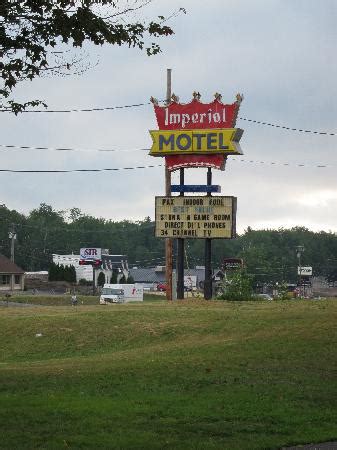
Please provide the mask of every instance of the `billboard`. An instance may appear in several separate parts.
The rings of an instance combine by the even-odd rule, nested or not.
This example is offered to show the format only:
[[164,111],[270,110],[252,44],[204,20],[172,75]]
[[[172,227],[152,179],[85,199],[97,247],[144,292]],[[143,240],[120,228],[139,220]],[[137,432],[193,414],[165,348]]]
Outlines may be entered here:
[[236,197],[230,196],[181,196],[177,197],[156,197],[155,202],[155,236],[165,238],[221,238],[230,239],[236,237],[236,209],[237,201]]
[[101,248],[81,248],[80,251],[80,260],[100,260],[102,259],[101,255],[102,256]]

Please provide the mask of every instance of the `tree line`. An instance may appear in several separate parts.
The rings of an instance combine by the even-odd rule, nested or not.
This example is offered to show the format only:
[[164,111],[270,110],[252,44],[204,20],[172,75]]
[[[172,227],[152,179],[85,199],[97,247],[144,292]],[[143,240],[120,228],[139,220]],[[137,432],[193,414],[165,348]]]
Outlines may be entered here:
[[[57,211],[51,206],[43,203],[37,208],[25,215],[0,204],[0,252],[6,256],[10,257],[10,246],[9,231],[14,229],[17,237],[15,244],[15,262],[26,271],[48,270],[52,262],[52,254],[79,254],[80,247],[94,247],[109,249],[110,254],[127,254],[129,267],[154,267],[158,265],[165,265],[164,239],[154,237],[154,222],[148,217],[140,221],[116,221],[98,218],[82,213],[77,207],[64,211]],[[238,257],[243,259],[247,273],[253,276],[256,282],[296,281],[298,261],[295,248],[301,244],[305,248],[300,260],[303,266],[312,266],[314,275],[337,279],[337,238],[335,233],[322,231],[314,232],[302,227],[295,227],[290,229],[264,230],[254,230],[249,227],[234,240],[212,240],[212,268],[221,268],[224,258]],[[190,239],[186,242],[185,269],[204,264],[204,241],[200,239]]]

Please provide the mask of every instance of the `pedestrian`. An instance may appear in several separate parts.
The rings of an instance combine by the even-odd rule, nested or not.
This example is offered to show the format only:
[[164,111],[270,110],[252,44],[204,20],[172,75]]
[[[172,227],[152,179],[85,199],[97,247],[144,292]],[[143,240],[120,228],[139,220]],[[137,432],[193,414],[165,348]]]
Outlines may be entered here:
[[72,306],[76,306],[78,302],[77,299],[75,292],[74,294],[73,292],[73,295],[71,297],[71,302]]

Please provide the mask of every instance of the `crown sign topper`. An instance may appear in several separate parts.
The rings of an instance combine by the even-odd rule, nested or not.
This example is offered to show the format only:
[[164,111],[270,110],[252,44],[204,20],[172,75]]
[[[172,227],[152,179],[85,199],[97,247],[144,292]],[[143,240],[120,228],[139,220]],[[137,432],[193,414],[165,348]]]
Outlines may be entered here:
[[224,170],[227,155],[242,154],[239,143],[243,130],[234,128],[243,96],[238,94],[234,103],[225,105],[221,100],[222,96],[218,93],[214,94],[215,99],[209,103],[200,102],[201,95],[199,92],[194,92],[192,100],[186,104],[179,103],[179,97],[173,94],[170,103],[160,107],[157,99],[151,98],[155,112],[159,130],[150,130],[153,143],[150,154],[154,156],[165,156],[167,166],[170,171],[185,167],[211,167]]

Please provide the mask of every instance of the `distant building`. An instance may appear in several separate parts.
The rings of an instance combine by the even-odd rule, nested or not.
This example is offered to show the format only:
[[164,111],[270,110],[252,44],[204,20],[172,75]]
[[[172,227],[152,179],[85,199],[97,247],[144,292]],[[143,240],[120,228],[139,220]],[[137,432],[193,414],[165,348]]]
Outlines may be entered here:
[[93,281],[93,271],[91,266],[80,266],[79,263],[80,259],[80,255],[76,255],[72,254],[65,255],[53,254],[52,259],[55,264],[62,265],[65,267],[74,266],[76,273],[77,283],[80,279],[84,279],[88,281]]
[[9,259],[3,255],[0,254],[0,291],[24,290],[24,270],[23,270]]
[[[166,282],[165,273],[165,266],[159,266],[151,268],[134,268],[130,269],[130,274],[136,283],[142,283],[145,288],[149,288],[155,290],[157,289],[157,285]],[[185,269],[184,273],[185,277],[195,277],[196,283],[196,287],[203,289],[204,283],[205,271],[203,266],[198,266],[194,269]]]
[[[117,282],[124,275],[127,279],[129,275],[128,263],[126,255],[118,255],[102,254],[102,263],[101,267],[96,269],[95,272],[96,284],[100,272],[104,273],[106,279],[106,283],[109,283],[113,273],[117,273]],[[66,266],[74,266],[76,273],[77,282],[82,279],[89,281],[93,281],[93,269],[91,265],[79,265],[80,255],[76,255],[72,254],[68,255],[63,255],[53,254],[52,257],[55,264]]]

